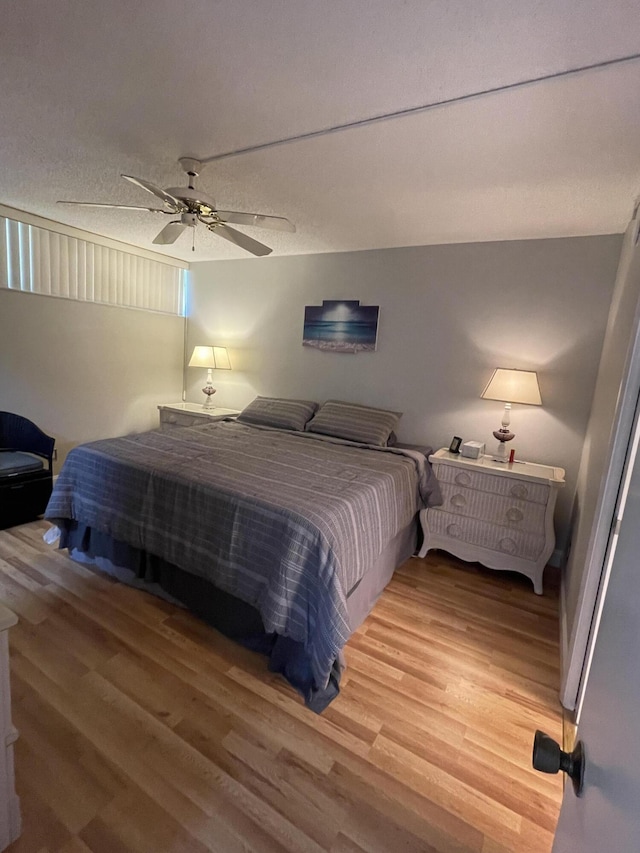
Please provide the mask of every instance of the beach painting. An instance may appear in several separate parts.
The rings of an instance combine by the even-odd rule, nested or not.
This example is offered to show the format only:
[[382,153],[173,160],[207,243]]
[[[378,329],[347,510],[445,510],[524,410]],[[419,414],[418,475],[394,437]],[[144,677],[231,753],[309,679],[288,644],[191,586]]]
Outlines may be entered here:
[[324,300],[321,306],[305,306],[303,338],[303,346],[312,347],[325,351],[349,353],[368,351],[375,351],[378,326],[379,306],[361,306],[359,300]]

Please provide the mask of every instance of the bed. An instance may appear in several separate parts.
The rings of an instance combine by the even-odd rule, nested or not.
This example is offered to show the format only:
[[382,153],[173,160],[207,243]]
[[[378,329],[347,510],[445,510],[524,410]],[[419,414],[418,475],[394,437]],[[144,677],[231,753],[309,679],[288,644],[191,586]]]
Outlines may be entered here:
[[344,644],[365,618],[396,568],[415,551],[418,509],[439,502],[438,487],[427,460],[430,448],[416,449],[371,442],[386,433],[363,433],[361,442],[329,416],[329,435],[315,403],[295,420],[275,418],[273,405],[268,418],[253,417],[248,407],[238,421],[215,422],[201,426],[159,430],[86,444],[71,450],[56,481],[45,515],[61,530],[60,547],[109,566],[123,579],[157,586],[228,635],[269,655],[271,669],[282,673],[315,712],[321,712],[338,693]]

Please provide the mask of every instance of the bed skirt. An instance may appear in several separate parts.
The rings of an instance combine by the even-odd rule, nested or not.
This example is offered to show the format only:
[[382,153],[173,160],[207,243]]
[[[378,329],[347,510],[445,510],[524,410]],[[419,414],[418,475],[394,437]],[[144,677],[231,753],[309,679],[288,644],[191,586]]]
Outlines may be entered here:
[[[115,539],[95,529],[74,521],[67,521],[61,528],[59,548],[68,550],[73,559],[92,563],[121,581],[165,598],[183,606],[228,637],[253,650],[268,655],[270,670],[281,674],[302,696],[306,706],[320,714],[339,693],[341,673],[345,666],[342,651],[334,663],[327,686],[318,686],[314,682],[309,661],[302,643],[274,633],[267,633],[258,609],[216,587],[208,581],[160,558]],[[396,569],[415,552],[417,524],[413,522],[394,537],[376,562],[347,595],[347,606],[351,632],[355,631],[368,615]]]

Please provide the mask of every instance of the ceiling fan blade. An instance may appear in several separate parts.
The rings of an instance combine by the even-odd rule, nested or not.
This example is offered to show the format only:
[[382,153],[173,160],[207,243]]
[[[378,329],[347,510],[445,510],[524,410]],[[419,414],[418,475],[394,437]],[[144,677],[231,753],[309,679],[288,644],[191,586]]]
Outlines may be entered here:
[[154,244],[167,245],[174,243],[182,233],[188,226],[179,221],[177,222],[170,222],[160,231],[153,241]]
[[133,205],[119,204],[100,203],[58,200],[57,204],[66,204],[70,205],[103,208],[126,209],[164,213],[169,213],[165,209]]
[[272,252],[271,248],[236,230],[224,224],[209,225],[209,230],[242,248],[256,256],[265,256]]
[[181,201],[150,182],[144,180],[136,177],[122,174],[121,177],[153,194],[167,204],[174,208],[175,212],[181,212],[187,208]]
[[224,221],[239,224],[255,226],[277,230],[292,232],[296,231],[296,226],[287,219],[283,217],[233,211],[216,210],[218,216]]

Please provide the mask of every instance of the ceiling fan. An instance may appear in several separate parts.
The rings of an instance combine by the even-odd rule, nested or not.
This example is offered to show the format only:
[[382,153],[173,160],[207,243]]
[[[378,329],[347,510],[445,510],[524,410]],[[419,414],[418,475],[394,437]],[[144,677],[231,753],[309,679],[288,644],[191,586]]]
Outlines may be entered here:
[[287,218],[260,214],[222,210],[217,209],[214,199],[194,185],[202,166],[201,162],[193,158],[183,157],[178,161],[188,177],[188,186],[162,189],[143,179],[123,174],[122,177],[152,194],[162,201],[164,207],[150,207],[134,205],[70,201],[57,201],[62,204],[90,207],[139,210],[179,217],[168,223],[153,240],[153,244],[166,245],[173,244],[186,228],[195,228],[199,221],[212,232],[257,256],[269,255],[272,249],[232,227],[227,223],[256,226],[295,233],[295,226]]

